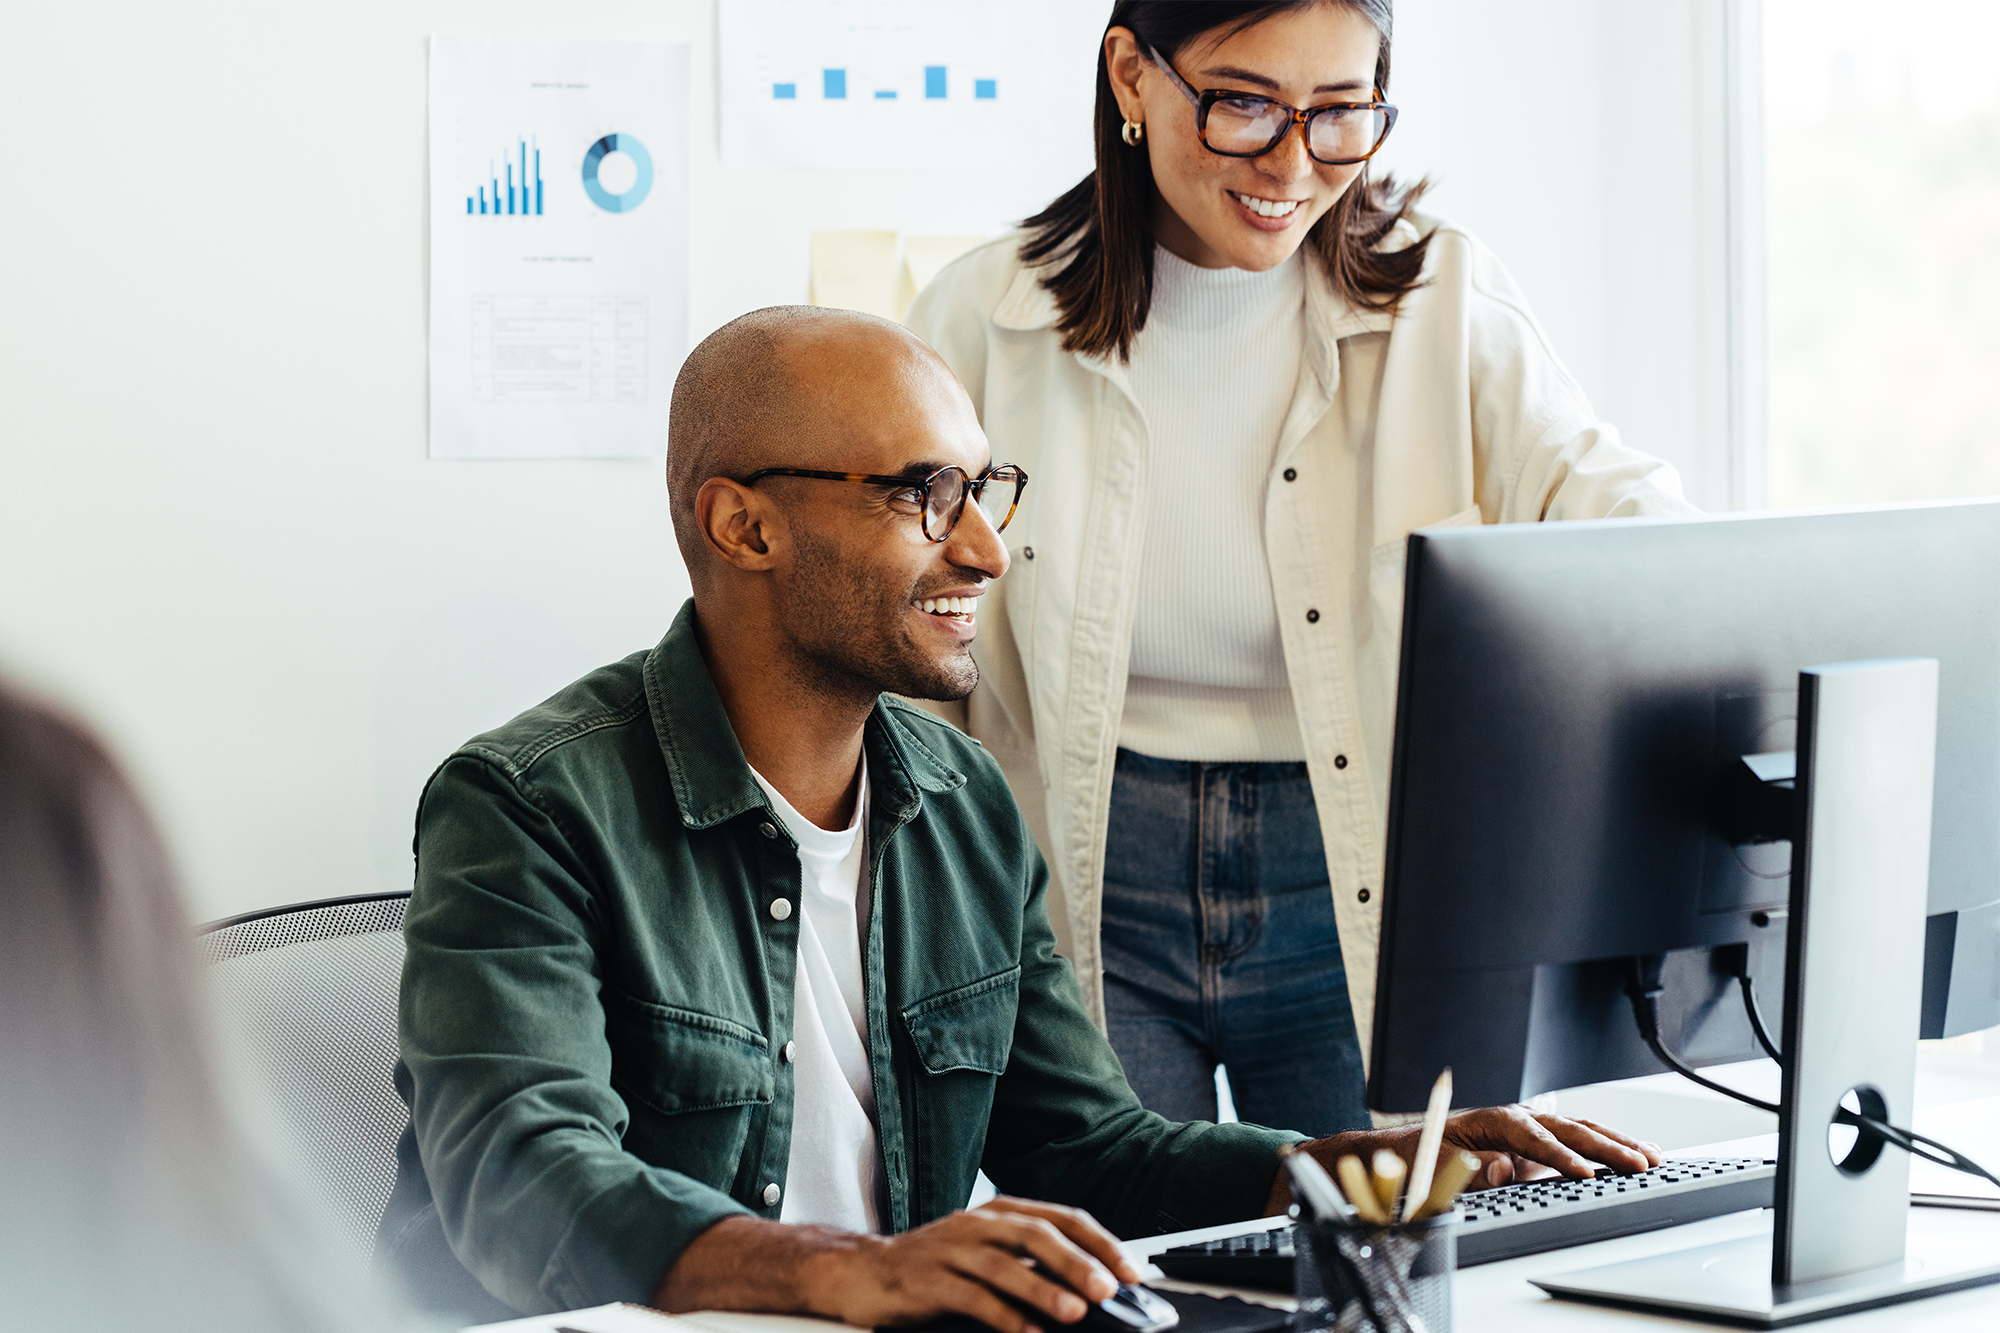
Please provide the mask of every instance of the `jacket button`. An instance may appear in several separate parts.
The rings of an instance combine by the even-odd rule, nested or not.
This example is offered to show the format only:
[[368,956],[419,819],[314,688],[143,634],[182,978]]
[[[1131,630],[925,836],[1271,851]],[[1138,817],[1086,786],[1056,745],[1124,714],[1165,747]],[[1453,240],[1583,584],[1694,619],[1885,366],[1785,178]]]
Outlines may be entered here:
[[1031,561],[1035,559],[1035,554],[1033,546],[1024,546],[1022,549],[1022,555],[1024,559]]
[[765,838],[775,840],[777,836],[777,828],[770,822],[766,821],[759,825],[759,831]]
[[1357,895],[1359,902],[1365,904],[1370,901],[1371,894],[1368,888],[1364,887],[1359,890]]
[[774,1182],[766,1185],[761,1196],[765,1206],[776,1206],[779,1202],[782,1195],[781,1187]]
[[778,898],[772,901],[769,907],[770,916],[775,920],[781,922],[787,920],[792,913],[792,904],[788,899]]
[[788,1065],[794,1063],[796,1056],[796,1042],[788,1040],[782,1049],[782,1061]]
[[1287,482],[1292,482],[1296,481],[1298,475],[1296,469],[1292,468],[1286,468],[1283,473],[1283,479]]
[[1348,761],[1345,755],[1336,755],[1333,762],[1336,769],[1345,769],[1348,765]]
[[1306,620],[1310,623],[1317,623],[1320,618],[1320,613],[1315,609],[1309,609],[1306,613]]

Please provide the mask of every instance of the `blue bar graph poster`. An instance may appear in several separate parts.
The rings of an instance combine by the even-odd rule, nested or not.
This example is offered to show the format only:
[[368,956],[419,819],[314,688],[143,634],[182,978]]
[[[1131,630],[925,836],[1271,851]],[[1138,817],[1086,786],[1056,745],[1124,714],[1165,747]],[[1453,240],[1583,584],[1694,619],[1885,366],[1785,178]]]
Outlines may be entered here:
[[720,54],[723,164],[731,168],[902,169],[1032,166],[1046,127],[1047,24],[1041,3],[981,4],[955,0],[720,0]]
[[497,159],[489,160],[485,174],[473,191],[466,196],[466,214],[475,216],[537,217],[545,215],[545,193],[539,144],[530,136],[517,136],[516,142]]
[[686,350],[688,285],[688,46],[665,43],[439,36],[430,41],[430,453],[433,458],[657,458],[663,451],[672,379]]

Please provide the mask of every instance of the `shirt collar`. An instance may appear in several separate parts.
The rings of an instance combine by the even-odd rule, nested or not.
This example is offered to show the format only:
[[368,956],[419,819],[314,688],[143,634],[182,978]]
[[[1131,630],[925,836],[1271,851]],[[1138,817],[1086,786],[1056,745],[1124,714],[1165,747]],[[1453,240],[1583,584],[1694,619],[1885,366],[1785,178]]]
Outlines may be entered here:
[[1013,281],[991,317],[999,328],[1017,331],[1036,330],[1053,327],[1059,315],[1053,296],[1040,280],[1045,268],[1022,265],[1017,270]]
[[[769,810],[768,801],[752,775],[703,658],[697,640],[695,603],[686,601],[665,636],[644,661],[644,684],[652,720],[684,826],[692,829],[713,827],[749,810]],[[872,770],[873,800],[887,813],[905,820],[917,814],[923,792],[941,793],[963,786],[967,779],[934,753],[896,715],[896,707],[879,700],[864,731],[864,750]]]

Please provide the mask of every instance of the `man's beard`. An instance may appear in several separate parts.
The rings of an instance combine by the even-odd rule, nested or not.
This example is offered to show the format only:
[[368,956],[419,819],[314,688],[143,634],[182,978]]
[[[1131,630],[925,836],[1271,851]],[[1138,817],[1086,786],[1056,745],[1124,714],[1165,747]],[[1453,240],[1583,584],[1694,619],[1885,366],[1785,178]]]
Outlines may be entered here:
[[907,620],[919,595],[913,588],[891,589],[866,570],[842,558],[839,549],[796,521],[791,528],[797,559],[779,609],[797,653],[797,663],[815,687],[837,692],[873,695],[888,692],[915,699],[950,701],[968,696],[979,680],[978,667],[967,648],[942,657],[926,651],[910,639]]

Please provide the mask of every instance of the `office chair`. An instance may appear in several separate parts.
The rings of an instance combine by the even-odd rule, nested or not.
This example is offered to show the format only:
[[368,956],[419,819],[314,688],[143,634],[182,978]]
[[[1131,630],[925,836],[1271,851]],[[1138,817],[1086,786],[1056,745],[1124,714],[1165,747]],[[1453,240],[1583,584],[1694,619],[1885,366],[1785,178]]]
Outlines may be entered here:
[[224,1031],[268,1093],[269,1103],[338,1228],[339,1237],[366,1263],[395,1178],[397,1141],[408,1122],[407,1109],[392,1084],[398,1054],[397,1005],[404,944],[401,928],[410,894],[392,893],[324,900],[252,913],[199,927],[198,941]]

